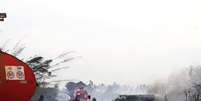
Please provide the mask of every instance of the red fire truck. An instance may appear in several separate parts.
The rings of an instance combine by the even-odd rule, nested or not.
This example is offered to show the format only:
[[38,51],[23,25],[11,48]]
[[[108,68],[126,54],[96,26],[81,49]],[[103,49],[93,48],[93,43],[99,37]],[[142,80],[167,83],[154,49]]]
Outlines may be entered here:
[[4,52],[0,51],[0,101],[29,101],[30,99],[34,94],[36,87],[36,81],[35,76],[32,70],[27,64],[13,56]]

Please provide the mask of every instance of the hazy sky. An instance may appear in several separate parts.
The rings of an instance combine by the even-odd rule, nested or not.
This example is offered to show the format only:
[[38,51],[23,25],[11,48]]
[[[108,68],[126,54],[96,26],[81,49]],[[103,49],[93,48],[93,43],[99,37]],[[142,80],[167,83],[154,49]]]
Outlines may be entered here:
[[176,69],[183,68],[192,65],[201,65],[201,0],[1,0],[0,5],[0,11],[8,13],[8,17],[5,22],[0,23],[0,36],[1,42],[3,42],[7,39],[23,39],[27,47],[43,55],[54,56],[60,52],[74,50],[78,52],[74,55],[80,55],[84,58],[75,60],[71,65],[72,68],[67,70],[63,70],[60,77],[63,78],[72,79],[93,80],[99,83],[101,82],[110,83],[114,81],[125,84],[136,83],[147,83],[156,79],[165,77]]

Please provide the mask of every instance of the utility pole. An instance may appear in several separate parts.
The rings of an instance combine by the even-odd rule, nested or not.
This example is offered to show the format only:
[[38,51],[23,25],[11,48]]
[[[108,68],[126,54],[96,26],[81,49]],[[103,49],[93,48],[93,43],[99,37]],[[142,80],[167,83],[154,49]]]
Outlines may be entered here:
[[7,16],[7,14],[5,13],[0,13],[0,21],[4,21],[4,18],[8,17]]

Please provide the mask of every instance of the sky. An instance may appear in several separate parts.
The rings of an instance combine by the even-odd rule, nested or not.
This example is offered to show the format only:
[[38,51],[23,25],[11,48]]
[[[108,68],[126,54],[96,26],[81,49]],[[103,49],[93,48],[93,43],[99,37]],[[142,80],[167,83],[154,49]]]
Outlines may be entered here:
[[[190,65],[201,65],[201,5],[201,0],[13,0],[0,0],[0,12],[6,12],[8,16],[5,21],[0,23],[0,42],[2,43],[9,39],[12,40],[22,40],[30,52],[39,54],[50,57],[59,54],[64,51],[77,51],[72,55],[83,56],[68,64],[72,67],[69,69],[60,71],[59,79],[69,79],[92,80],[98,83],[110,83],[115,82],[123,84],[149,83],[155,80],[168,77],[173,71],[187,67]],[[30,55],[28,51],[25,55]]]

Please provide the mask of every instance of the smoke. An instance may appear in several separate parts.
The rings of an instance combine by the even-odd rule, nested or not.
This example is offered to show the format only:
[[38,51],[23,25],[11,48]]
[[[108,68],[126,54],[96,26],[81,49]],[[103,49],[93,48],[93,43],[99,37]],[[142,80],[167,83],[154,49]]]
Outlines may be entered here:
[[76,88],[80,87],[80,86],[85,88],[86,91],[87,89],[88,94],[92,96],[92,98],[96,98],[97,100],[98,101],[112,101],[118,97],[120,95],[130,95],[147,94],[147,92],[148,86],[144,85],[120,85],[116,83],[114,83],[110,85],[101,84],[97,85],[93,84],[93,82],[91,81],[87,84],[81,81],[80,81],[76,83],[74,82],[68,82],[66,85],[67,91],[69,96],[72,96],[73,99],[73,96],[75,92],[74,92]]
[[133,86],[123,85],[119,85],[114,83],[113,85],[101,85],[95,86],[93,90],[91,91],[91,95],[97,99],[99,101],[112,101],[120,95],[134,95],[143,94],[147,94],[147,86],[143,85]]
[[157,97],[161,99],[158,101],[199,101],[201,100],[199,96],[201,95],[201,66],[188,66],[190,67],[177,71],[176,71],[170,75],[168,79],[166,81],[165,79],[157,81],[151,85],[148,91],[148,93],[151,93],[157,96]]
[[[156,81],[153,84],[149,85],[120,85],[116,83],[115,83],[111,85],[106,85],[102,84],[98,85],[87,84],[86,88],[91,95],[91,96],[96,98],[99,101],[111,101],[118,97],[120,95],[130,95],[147,94],[151,94],[155,95],[158,100],[159,101],[189,101],[193,99],[197,101],[201,95],[201,66],[190,66],[190,67],[183,69],[179,71],[176,71],[170,75],[168,79],[164,79]],[[13,46],[12,48],[9,44],[10,40],[8,40],[0,46],[0,49],[5,52],[9,53],[17,57],[25,62],[30,65],[35,72],[37,78],[39,77],[38,81],[41,82],[40,80],[49,79],[45,81],[47,81],[52,78],[56,76],[55,71],[57,71],[70,68],[64,64],[75,59],[80,56],[71,56],[68,54],[75,53],[75,51],[71,51],[62,53],[55,57],[50,59],[47,59],[42,56],[38,55],[31,55],[27,57],[29,58],[25,58],[20,54],[24,54],[23,53],[27,47],[19,41],[15,44],[11,45]],[[69,92],[66,88],[60,89],[55,89],[45,88],[41,90],[43,91],[47,90],[49,91],[46,91],[46,96],[55,96],[56,94],[56,98],[51,100],[51,97],[47,97],[47,101],[63,101],[67,99],[69,99]],[[52,82],[45,82],[49,84]],[[36,94],[40,96],[41,93]],[[59,82],[61,81],[57,81],[55,82]],[[42,77],[42,79],[39,78]]]

